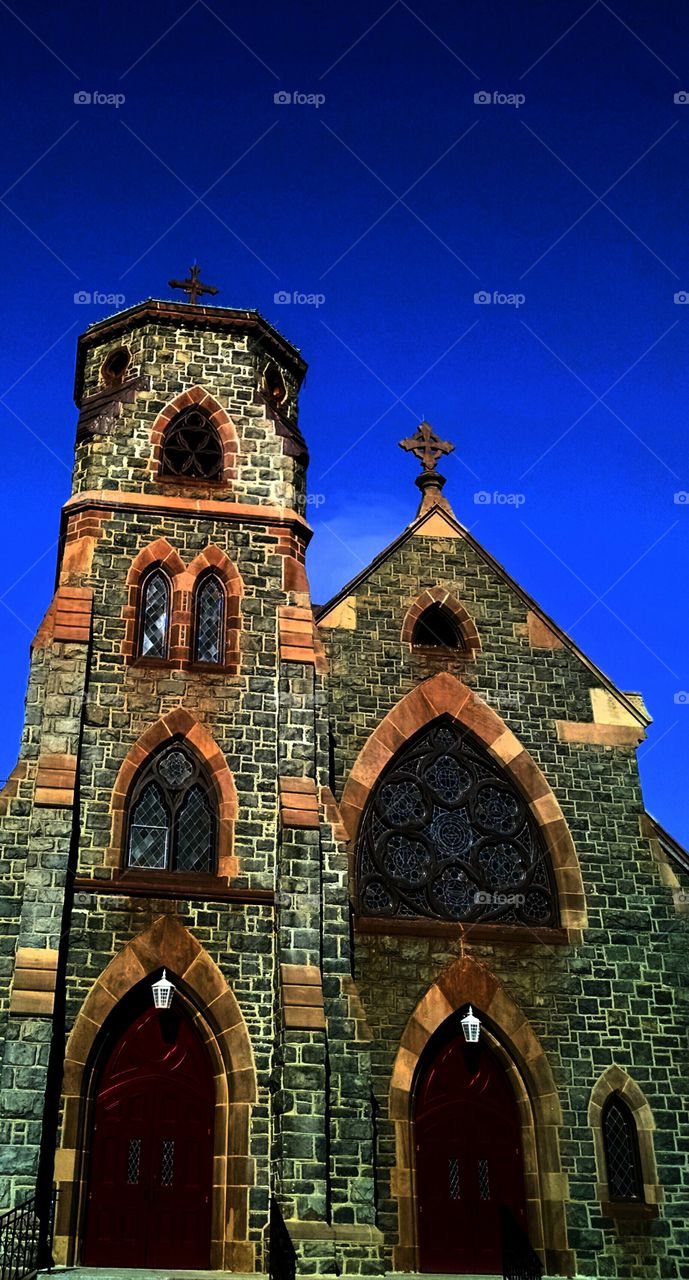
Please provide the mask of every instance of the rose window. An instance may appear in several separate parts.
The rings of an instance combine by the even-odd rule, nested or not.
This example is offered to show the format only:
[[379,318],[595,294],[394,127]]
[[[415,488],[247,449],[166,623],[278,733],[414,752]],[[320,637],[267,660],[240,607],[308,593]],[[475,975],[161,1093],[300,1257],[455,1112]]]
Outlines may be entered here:
[[429,917],[453,921],[496,921],[540,927],[558,924],[557,906],[550,862],[527,804],[505,773],[470,733],[444,718],[416,737],[391,761],[371,795],[363,817],[358,849],[359,909],[363,915],[404,918]]

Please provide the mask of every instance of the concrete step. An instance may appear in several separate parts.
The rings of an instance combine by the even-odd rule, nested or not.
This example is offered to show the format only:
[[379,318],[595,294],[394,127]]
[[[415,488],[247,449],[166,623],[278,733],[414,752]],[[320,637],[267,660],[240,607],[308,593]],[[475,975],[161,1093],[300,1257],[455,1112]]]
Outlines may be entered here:
[[232,1280],[267,1280],[261,1273],[246,1274],[226,1271],[200,1270],[151,1269],[143,1268],[101,1268],[100,1267],[55,1267],[49,1272],[40,1272],[39,1276],[61,1280],[222,1280],[226,1277]]

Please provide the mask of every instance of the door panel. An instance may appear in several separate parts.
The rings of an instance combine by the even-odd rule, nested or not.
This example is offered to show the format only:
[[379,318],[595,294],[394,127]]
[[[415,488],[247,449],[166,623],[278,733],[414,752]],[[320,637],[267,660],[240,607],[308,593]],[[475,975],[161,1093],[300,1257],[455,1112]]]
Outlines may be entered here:
[[96,1098],[86,1230],[83,1262],[91,1266],[183,1267],[200,1269],[209,1266],[212,1177],[213,1078],[207,1053],[190,1023],[174,1014],[147,1009],[117,1041],[104,1070]]
[[485,1045],[468,1046],[461,1035],[443,1046],[421,1076],[415,1104],[415,1143],[420,1263],[422,1270],[460,1274],[487,1274],[501,1271],[499,1207],[509,1206],[522,1228],[526,1231],[526,1212],[519,1116],[515,1098],[499,1062]]

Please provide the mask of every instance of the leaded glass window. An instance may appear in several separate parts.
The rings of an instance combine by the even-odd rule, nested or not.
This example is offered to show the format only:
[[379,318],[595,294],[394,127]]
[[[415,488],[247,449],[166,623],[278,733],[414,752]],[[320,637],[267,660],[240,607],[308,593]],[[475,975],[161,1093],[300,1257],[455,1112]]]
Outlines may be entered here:
[[428,917],[453,921],[498,922],[545,927],[558,923],[556,899],[549,859],[525,800],[495,761],[469,732],[444,716],[406,745],[381,775],[363,815],[358,851],[358,896],[361,915],[403,918]]
[[215,575],[210,575],[202,580],[197,589],[195,600],[195,622],[194,661],[217,664],[222,663],[224,657],[225,603],[225,594],[222,584]]
[[211,873],[215,871],[216,813],[212,793],[196,758],[176,743],[157,755],[143,772],[135,787],[129,809],[127,864],[131,869],[157,871],[175,871],[185,873]]
[[217,431],[204,410],[192,405],[173,419],[164,436],[161,469],[161,476],[176,476],[186,479],[219,479],[222,473],[222,447]]
[[141,656],[152,658],[162,658],[167,657],[170,590],[167,576],[160,570],[156,570],[145,579],[141,595],[140,640],[139,648]]
[[642,1187],[637,1130],[631,1111],[619,1095],[613,1094],[604,1107],[602,1121],[604,1146],[606,1159],[609,1195],[611,1201],[630,1201],[642,1199]]

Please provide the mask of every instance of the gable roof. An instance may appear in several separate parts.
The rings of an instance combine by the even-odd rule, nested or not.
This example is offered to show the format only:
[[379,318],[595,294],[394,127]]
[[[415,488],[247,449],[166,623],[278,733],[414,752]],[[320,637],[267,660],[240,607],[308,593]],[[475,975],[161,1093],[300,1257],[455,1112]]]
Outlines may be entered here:
[[434,503],[429,509],[411,522],[396,539],[381,551],[368,566],[353,578],[329,601],[315,610],[316,621],[320,623],[346,597],[355,594],[359,586],[363,583],[402,546],[411,538],[422,532],[428,522],[433,521],[435,530],[439,520],[446,522],[454,536],[460,535],[484,562],[523,601],[527,608],[540,617],[566,648],[576,655],[598,681],[617,699],[628,713],[640,724],[645,727],[651,723],[651,718],[633,694],[622,692],[604,672],[583,652],[575,642],[517,582],[507,571],[446,508]]

